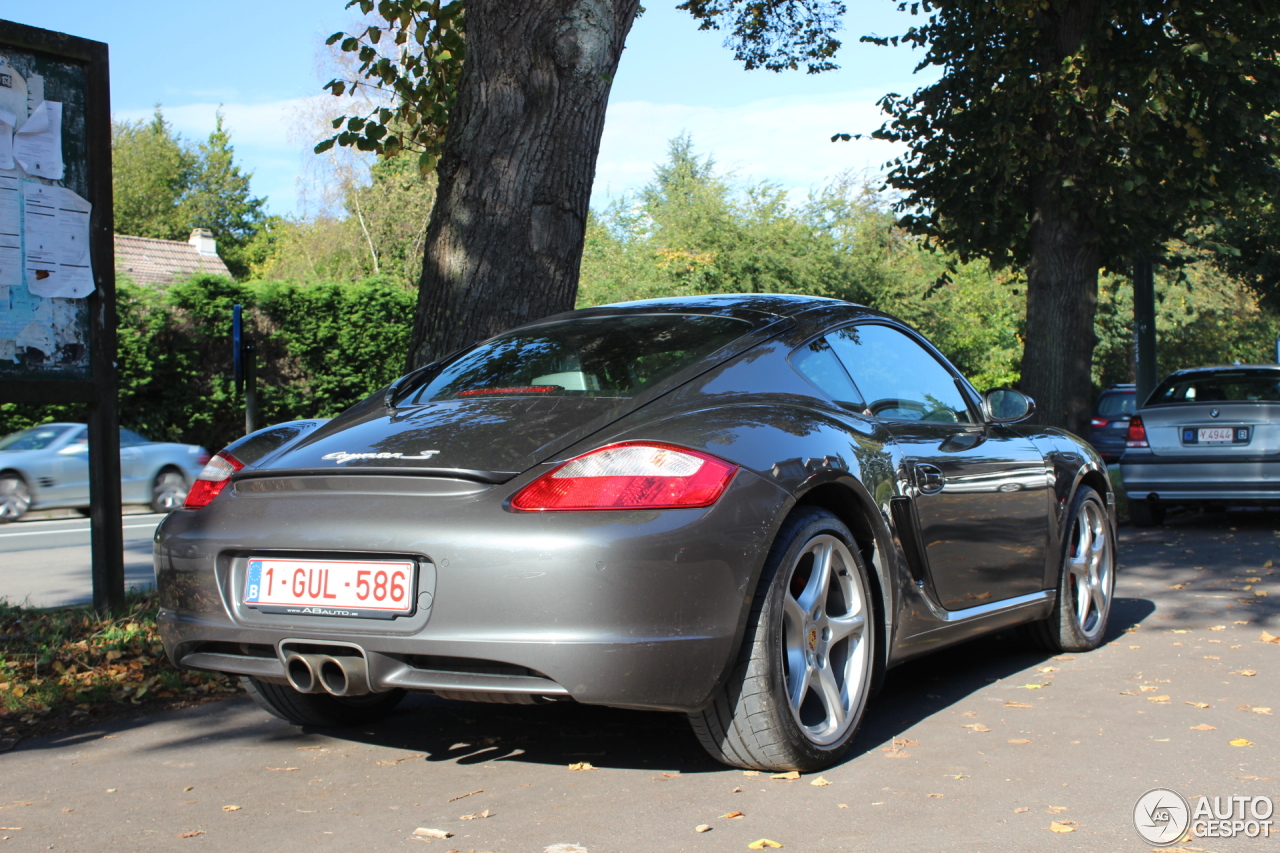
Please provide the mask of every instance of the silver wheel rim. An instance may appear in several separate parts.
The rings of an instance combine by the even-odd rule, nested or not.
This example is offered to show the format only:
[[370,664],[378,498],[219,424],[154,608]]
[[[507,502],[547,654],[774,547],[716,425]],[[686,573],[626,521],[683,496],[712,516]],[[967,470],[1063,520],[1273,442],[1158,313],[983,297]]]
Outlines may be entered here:
[[153,489],[154,505],[164,511],[172,511],[178,509],[184,501],[188,490],[185,479],[182,475],[175,472],[169,471],[158,476]]
[[1086,638],[1092,639],[1104,628],[1109,607],[1114,577],[1114,561],[1108,522],[1102,508],[1091,499],[1082,503],[1072,524],[1070,543],[1066,561],[1067,588],[1074,599],[1072,603],[1077,627]]
[[840,741],[855,721],[864,698],[869,666],[869,646],[865,634],[869,609],[862,575],[846,545],[834,536],[825,533],[810,539],[787,569],[783,594],[782,661],[788,704],[794,720],[808,740],[821,747]]
[[22,480],[12,477],[0,478],[0,522],[7,522],[16,520],[26,513],[31,503],[30,491]]

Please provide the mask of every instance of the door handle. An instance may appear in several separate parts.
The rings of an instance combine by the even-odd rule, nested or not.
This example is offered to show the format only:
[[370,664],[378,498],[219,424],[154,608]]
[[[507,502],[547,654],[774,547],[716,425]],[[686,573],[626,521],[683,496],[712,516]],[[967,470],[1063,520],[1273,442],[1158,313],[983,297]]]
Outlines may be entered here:
[[945,479],[941,469],[933,465],[925,463],[917,463],[915,467],[915,477],[917,487],[922,494],[935,494],[943,490],[945,483]]

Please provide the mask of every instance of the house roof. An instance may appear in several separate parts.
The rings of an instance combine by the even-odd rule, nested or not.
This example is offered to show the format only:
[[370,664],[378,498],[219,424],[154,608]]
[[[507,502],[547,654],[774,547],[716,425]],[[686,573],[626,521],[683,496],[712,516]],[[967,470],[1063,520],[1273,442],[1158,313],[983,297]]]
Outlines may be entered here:
[[203,253],[192,242],[156,239],[116,234],[114,238],[116,269],[140,284],[158,285],[169,284],[199,273],[230,276],[230,272],[221,258],[215,254]]

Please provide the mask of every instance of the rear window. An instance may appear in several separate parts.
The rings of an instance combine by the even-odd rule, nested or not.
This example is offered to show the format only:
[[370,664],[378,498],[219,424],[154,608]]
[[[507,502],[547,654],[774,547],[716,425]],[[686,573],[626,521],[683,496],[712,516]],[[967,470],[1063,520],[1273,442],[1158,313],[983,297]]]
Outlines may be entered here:
[[445,400],[517,396],[630,397],[667,378],[751,330],[746,321],[716,316],[663,314],[586,318],[545,325],[501,336],[457,358],[432,377],[409,401],[409,405]]
[[1097,406],[1097,415],[1101,417],[1116,417],[1124,415],[1132,415],[1135,411],[1136,392],[1117,392],[1119,393],[1104,394],[1099,400]]
[[1280,401],[1280,371],[1230,371],[1218,373],[1191,376],[1171,377],[1159,385],[1147,405],[1204,403],[1238,401],[1258,401],[1267,402]]

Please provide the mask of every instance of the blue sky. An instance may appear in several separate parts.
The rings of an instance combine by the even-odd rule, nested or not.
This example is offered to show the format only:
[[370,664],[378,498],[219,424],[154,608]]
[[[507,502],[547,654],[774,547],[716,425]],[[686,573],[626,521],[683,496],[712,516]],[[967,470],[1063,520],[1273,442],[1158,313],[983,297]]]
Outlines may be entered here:
[[[875,172],[895,151],[884,142],[830,143],[833,132],[871,132],[882,120],[874,102],[886,91],[907,92],[924,82],[911,74],[920,52],[857,43],[864,33],[897,34],[910,25],[910,17],[896,11],[897,0],[850,0],[839,71],[817,75],[744,71],[724,46],[722,33],[700,32],[690,15],[675,9],[678,0],[647,0],[647,11],[632,29],[612,92],[592,200],[597,205],[645,183],[664,156],[669,138],[688,131],[697,147],[742,179],[769,180],[799,192],[820,185],[844,170]],[[300,181],[307,173],[309,142],[297,129],[300,114],[329,106],[320,86],[329,78],[320,71],[323,38],[354,20],[341,0],[228,0],[207,4],[184,4],[151,0],[59,0],[40,4],[0,0],[0,17],[106,42],[110,45],[113,113],[120,118],[146,118],[158,102],[177,130],[189,139],[201,139],[212,129],[215,112],[221,105],[241,164],[253,173],[254,192],[267,197],[271,211],[288,215],[305,209]]]

